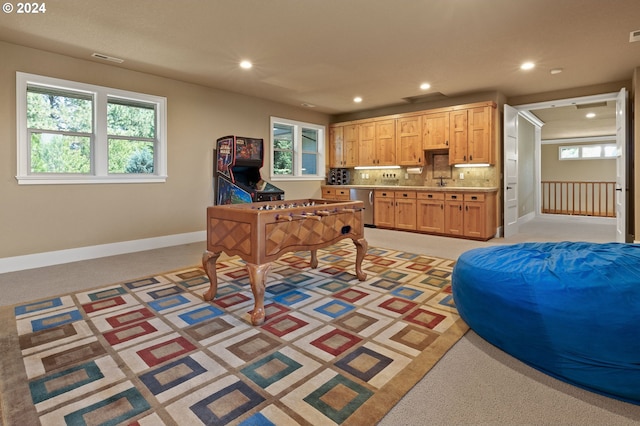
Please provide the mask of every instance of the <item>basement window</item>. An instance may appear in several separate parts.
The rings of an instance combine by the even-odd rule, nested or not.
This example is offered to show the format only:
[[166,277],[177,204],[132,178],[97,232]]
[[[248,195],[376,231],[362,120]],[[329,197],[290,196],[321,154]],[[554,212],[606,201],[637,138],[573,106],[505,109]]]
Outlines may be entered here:
[[66,184],[166,182],[166,98],[70,81],[17,72],[17,116],[18,150],[17,179],[20,184]]
[[559,160],[577,160],[600,159],[611,159],[617,157],[617,151],[616,144],[610,143],[612,144],[594,144],[584,145],[562,146],[559,147]]

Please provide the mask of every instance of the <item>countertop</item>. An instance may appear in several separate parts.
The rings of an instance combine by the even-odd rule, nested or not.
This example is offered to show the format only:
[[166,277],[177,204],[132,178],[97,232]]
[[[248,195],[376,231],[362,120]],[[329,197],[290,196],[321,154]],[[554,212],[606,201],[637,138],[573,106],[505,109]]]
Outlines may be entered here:
[[329,185],[323,184],[322,188],[351,189],[372,189],[410,191],[428,191],[451,192],[486,192],[490,193],[499,191],[497,187],[460,187],[446,186],[442,187],[420,186],[385,185]]

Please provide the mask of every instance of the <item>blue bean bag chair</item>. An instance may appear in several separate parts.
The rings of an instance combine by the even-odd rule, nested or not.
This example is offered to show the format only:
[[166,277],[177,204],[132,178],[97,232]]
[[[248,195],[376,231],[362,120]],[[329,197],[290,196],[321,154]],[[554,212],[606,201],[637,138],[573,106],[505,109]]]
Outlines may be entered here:
[[556,378],[591,391],[632,403],[640,405],[640,245],[616,243],[561,242],[557,243],[527,243],[495,246],[467,251],[459,257],[452,274],[452,289],[455,304],[461,316],[475,332],[489,342],[529,365]]

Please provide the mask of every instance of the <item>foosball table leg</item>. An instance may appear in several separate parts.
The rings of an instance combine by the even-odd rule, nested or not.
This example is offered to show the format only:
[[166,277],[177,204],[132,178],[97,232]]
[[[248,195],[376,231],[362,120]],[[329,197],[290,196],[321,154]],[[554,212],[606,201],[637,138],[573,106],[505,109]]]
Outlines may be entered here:
[[311,257],[310,264],[311,268],[313,269],[317,268],[318,264],[317,254],[317,250],[311,250],[310,253]]
[[258,265],[247,263],[247,268],[249,275],[250,282],[254,298],[254,308],[251,314],[251,321],[253,325],[259,325],[263,323],[265,318],[264,301],[264,296],[266,285],[267,277],[271,264],[269,263]]
[[353,239],[357,251],[356,256],[356,262],[355,266],[357,278],[361,281],[365,280],[367,276],[362,270],[362,262],[367,252],[368,248],[368,242],[363,238],[359,239]]
[[202,264],[205,271],[208,277],[210,282],[210,286],[208,291],[202,295],[205,301],[210,301],[214,299],[217,292],[217,281],[216,264],[217,260],[221,253],[221,252],[213,253],[215,252],[205,251],[202,258]]

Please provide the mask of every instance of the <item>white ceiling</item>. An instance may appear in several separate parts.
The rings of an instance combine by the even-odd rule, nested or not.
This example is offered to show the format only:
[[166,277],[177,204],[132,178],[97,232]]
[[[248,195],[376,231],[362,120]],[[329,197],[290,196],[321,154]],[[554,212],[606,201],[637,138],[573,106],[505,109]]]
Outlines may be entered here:
[[[210,0],[46,0],[46,13],[31,16],[3,13],[0,17],[0,40],[89,60],[94,52],[123,59],[124,63],[112,65],[299,106],[305,102],[328,114],[339,114],[405,103],[407,98],[438,92],[450,97],[476,92],[499,91],[508,98],[584,86],[630,80],[634,68],[640,65],[640,42],[629,43],[630,31],[640,30],[640,0]],[[526,59],[536,62],[536,68],[525,73],[518,68]],[[254,62],[252,70],[240,70],[237,63],[244,58]],[[425,93],[418,88],[421,82],[429,82],[433,88]],[[352,102],[355,95],[364,97],[361,105]],[[552,75],[549,70],[562,67],[563,72]]]

